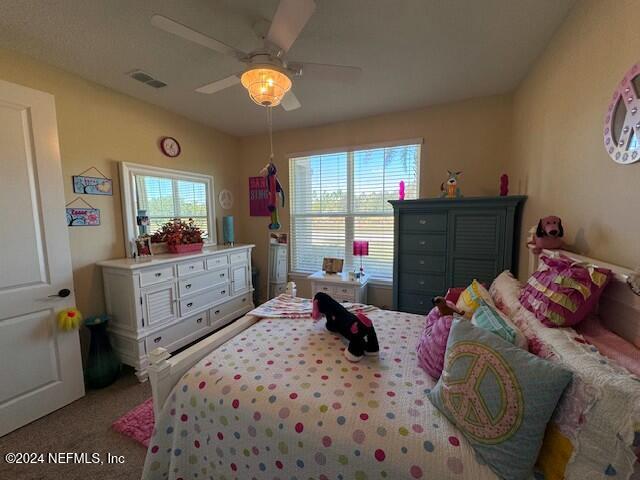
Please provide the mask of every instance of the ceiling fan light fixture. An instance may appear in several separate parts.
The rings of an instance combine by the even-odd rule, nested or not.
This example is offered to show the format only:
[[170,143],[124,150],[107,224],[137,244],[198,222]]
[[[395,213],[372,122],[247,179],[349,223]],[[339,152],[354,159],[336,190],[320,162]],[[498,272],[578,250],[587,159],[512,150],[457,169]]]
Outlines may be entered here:
[[266,66],[262,65],[248,70],[243,73],[241,77],[241,83],[247,90],[251,99],[258,105],[268,107],[274,107],[280,104],[283,97],[290,89],[292,85],[291,79],[283,72],[271,66]]

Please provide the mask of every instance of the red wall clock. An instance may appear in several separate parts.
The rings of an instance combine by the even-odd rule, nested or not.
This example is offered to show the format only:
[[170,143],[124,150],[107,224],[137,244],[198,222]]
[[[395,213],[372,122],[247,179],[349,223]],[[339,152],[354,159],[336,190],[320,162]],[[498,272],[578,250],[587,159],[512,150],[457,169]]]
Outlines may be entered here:
[[171,157],[177,157],[181,152],[181,148],[179,142],[175,138],[171,137],[163,137],[160,141],[160,146],[162,151],[166,156]]

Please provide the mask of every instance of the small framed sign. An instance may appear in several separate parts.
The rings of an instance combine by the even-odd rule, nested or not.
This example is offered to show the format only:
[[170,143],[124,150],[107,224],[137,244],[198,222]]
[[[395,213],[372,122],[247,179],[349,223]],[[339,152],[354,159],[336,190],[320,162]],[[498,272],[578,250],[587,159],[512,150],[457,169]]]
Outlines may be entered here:
[[325,257],[323,260],[322,270],[328,274],[341,273],[343,269],[343,264],[345,260],[338,258]]
[[113,195],[112,184],[112,180],[107,178],[94,177],[78,175],[72,177],[73,181],[73,189],[74,193],[96,195]]
[[269,205],[269,193],[267,185],[267,179],[263,176],[259,176],[255,177],[249,177],[250,210],[250,216],[270,216],[271,213],[268,207]]
[[100,226],[100,210],[95,208],[73,207],[66,207],[66,213],[67,225],[71,227],[84,226]]

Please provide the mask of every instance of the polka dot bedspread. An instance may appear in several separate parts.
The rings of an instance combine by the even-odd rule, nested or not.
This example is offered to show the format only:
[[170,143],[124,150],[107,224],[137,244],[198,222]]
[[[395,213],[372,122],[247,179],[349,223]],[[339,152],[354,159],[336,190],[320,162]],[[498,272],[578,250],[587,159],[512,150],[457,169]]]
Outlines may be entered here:
[[368,313],[375,326],[381,345],[380,357],[366,357],[359,363],[349,363],[343,355],[344,345],[342,338],[325,330],[324,321],[314,322],[310,319],[263,319],[211,353],[184,375],[163,407],[150,442],[142,478],[147,480],[250,479],[311,480],[435,479],[497,479],[495,475],[449,422],[431,404],[425,394],[435,383],[417,366],[416,346],[425,322],[425,316],[378,310]]

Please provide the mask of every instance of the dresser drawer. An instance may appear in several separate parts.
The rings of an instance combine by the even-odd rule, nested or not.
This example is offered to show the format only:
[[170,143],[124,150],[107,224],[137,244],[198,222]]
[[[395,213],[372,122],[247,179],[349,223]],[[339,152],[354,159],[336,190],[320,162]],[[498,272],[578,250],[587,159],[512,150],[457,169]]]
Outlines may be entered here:
[[229,294],[229,288],[227,284],[204,292],[196,295],[191,296],[185,299],[180,300],[180,315],[183,317],[191,314],[192,313],[207,307],[216,301],[228,296]]
[[334,289],[334,287],[329,285],[320,283],[315,283],[312,289],[314,295],[318,292],[322,292],[332,296],[335,294]]
[[356,288],[352,287],[334,286],[333,289],[333,294],[336,299],[343,301],[356,302]]
[[403,235],[400,241],[400,248],[403,253],[407,252],[426,253],[430,252],[437,253],[442,253],[446,252],[446,234],[426,234],[407,234]]
[[228,257],[225,253],[224,255],[218,255],[206,258],[206,265],[209,270],[218,268],[222,266],[226,266],[228,263]]
[[446,269],[446,257],[443,255],[428,255],[406,254],[401,254],[399,259],[400,269],[401,272],[423,272],[444,273]]
[[399,311],[425,315],[433,308],[432,298],[442,294],[433,292],[422,294],[414,294],[400,293],[398,299],[398,309]]
[[177,265],[178,276],[185,276],[194,274],[202,272],[205,270],[205,261],[201,259],[199,260],[181,263]]
[[231,314],[244,308],[251,306],[251,293],[246,294],[221,304],[213,308],[209,311],[210,319],[210,324],[212,328],[219,328],[229,321],[231,318],[224,318]]
[[224,268],[219,270],[208,272],[204,274],[180,280],[178,284],[179,293],[180,297],[184,297],[220,284],[226,284],[228,281],[228,268]]
[[444,274],[419,274],[403,273],[400,276],[399,290],[403,292],[413,291],[422,293],[423,292],[440,292],[439,295],[444,295],[446,294]]
[[140,286],[143,287],[156,284],[162,282],[169,280],[173,278],[173,266],[167,266],[159,268],[146,270],[141,271],[140,276]]
[[178,344],[185,338],[194,334],[197,332],[209,329],[208,311],[191,317],[153,334],[145,339],[146,348],[148,353],[159,347],[162,347],[171,350],[175,344],[178,349]]
[[400,231],[417,231],[440,232],[446,231],[447,227],[447,214],[426,213],[421,214],[403,214],[400,218]]
[[233,253],[229,255],[229,260],[231,264],[237,263],[246,262],[248,258],[247,253],[246,251],[241,251],[243,252]]

